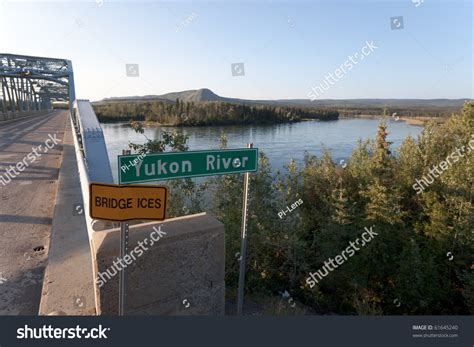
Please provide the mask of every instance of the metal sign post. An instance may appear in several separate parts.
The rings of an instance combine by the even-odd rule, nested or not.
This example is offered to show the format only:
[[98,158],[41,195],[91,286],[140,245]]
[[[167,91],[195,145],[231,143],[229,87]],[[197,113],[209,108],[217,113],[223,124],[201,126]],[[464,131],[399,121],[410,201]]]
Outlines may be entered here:
[[[244,176],[243,206],[242,209],[241,236],[241,248],[240,252],[241,258],[239,266],[239,279],[238,288],[237,311],[237,315],[242,315],[244,293],[245,275],[246,260],[247,240],[247,221],[248,201],[249,179],[249,172],[246,172]],[[253,143],[248,143],[246,148],[253,148]]]
[[[125,312],[126,302],[126,288],[127,268],[125,267],[120,271],[119,278],[119,316],[123,316]],[[124,259],[126,254],[127,254],[129,233],[129,226],[128,222],[121,222],[120,245],[120,259]],[[128,155],[132,152],[129,150],[123,150],[122,155]]]
[[[125,267],[120,271],[119,280],[119,316],[123,316],[125,311],[126,303],[126,290],[127,268]],[[128,246],[129,230],[129,226],[128,222],[121,222],[120,246],[120,259],[124,259],[127,253]]]

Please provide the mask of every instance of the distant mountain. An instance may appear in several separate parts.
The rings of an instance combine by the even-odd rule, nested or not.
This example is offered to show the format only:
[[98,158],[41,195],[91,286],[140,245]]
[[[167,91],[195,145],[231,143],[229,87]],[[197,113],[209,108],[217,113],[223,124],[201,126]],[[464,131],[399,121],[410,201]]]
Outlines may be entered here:
[[93,103],[98,105],[113,102],[133,102],[156,101],[163,101],[174,102],[178,99],[185,102],[206,102],[215,101],[244,104],[276,105],[285,106],[311,107],[322,108],[380,108],[387,107],[410,108],[458,108],[462,107],[465,101],[470,99],[324,99],[312,101],[308,99],[289,99],[267,100],[253,100],[223,97],[206,88],[195,90],[190,90],[178,92],[173,92],[161,95],[134,96],[105,98],[105,99]]
[[217,95],[213,92],[206,88],[196,90],[191,90],[179,92],[175,92],[169,93],[159,96],[161,98],[173,101],[177,99],[187,102],[191,102],[214,101],[224,101],[221,99],[226,99]]
[[98,104],[106,102],[141,101],[149,101],[153,100],[162,101],[170,101],[174,102],[178,99],[185,102],[205,102],[216,101],[236,103],[251,103],[254,101],[232,98],[228,98],[219,96],[209,89],[205,88],[195,90],[189,90],[178,92],[173,92],[161,95],[132,96],[122,97],[118,97],[106,98],[100,101],[93,102],[94,104]]

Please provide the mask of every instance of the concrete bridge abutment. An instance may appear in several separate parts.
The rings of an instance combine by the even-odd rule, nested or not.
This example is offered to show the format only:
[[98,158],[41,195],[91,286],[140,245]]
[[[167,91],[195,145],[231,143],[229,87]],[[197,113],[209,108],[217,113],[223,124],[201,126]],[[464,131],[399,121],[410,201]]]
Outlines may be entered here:
[[193,215],[171,219],[161,222],[144,223],[130,226],[129,235],[128,258],[118,261],[120,242],[120,228],[93,232],[91,243],[98,298],[96,299],[98,315],[118,315],[118,304],[119,274],[121,268],[127,268],[126,304],[125,315],[223,315],[225,303],[225,250],[224,225],[208,214],[202,213]]

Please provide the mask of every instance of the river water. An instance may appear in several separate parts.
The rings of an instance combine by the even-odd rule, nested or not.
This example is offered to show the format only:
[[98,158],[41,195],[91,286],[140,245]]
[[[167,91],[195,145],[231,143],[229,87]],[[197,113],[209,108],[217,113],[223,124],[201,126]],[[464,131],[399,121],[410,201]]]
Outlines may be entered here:
[[[162,130],[172,131],[179,130],[189,136],[188,144],[190,150],[196,150],[215,149],[219,147],[220,132],[225,132],[228,140],[228,148],[245,148],[247,143],[251,142],[268,156],[273,170],[282,168],[293,158],[298,163],[302,163],[305,151],[319,156],[325,147],[329,150],[333,159],[338,163],[342,160],[346,160],[356,146],[359,139],[375,139],[379,119],[341,119],[336,121],[321,122],[317,121],[310,121],[288,124],[280,124],[268,126],[256,126],[252,125],[212,127],[156,127],[146,128],[145,135],[151,139],[157,138]],[[141,143],[147,142],[144,135],[135,133],[127,124],[121,123],[100,124],[103,129],[108,152],[115,181],[117,182],[117,156],[121,154],[123,149],[128,149],[128,142]],[[388,140],[393,142],[392,149],[397,148],[408,135],[416,138],[423,128],[418,126],[413,126],[401,121],[389,120],[388,125]]]

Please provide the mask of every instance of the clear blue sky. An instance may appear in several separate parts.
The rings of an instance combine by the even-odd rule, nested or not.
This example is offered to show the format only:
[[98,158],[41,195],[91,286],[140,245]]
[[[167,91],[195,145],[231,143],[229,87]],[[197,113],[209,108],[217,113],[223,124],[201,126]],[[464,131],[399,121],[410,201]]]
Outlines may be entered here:
[[[206,87],[223,96],[258,99],[307,98],[311,87],[320,84],[328,72],[332,72],[368,41],[373,41],[379,47],[329,89],[321,98],[472,98],[473,49],[472,1],[445,1],[425,0],[417,7],[413,0],[379,1],[332,0],[305,2],[291,1],[277,2],[267,1],[197,2],[119,1],[107,0],[101,5],[94,0],[78,2],[64,1],[45,2],[0,0],[0,52],[68,58],[74,62],[77,97],[94,100],[114,96],[157,94]],[[125,63],[138,63],[140,71],[140,78],[125,77]],[[231,63],[245,63],[245,76],[232,77]],[[390,30],[390,17],[404,16],[404,29]]]

